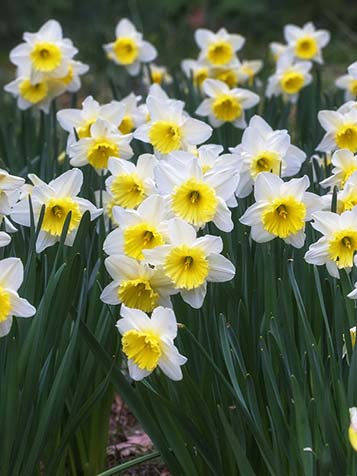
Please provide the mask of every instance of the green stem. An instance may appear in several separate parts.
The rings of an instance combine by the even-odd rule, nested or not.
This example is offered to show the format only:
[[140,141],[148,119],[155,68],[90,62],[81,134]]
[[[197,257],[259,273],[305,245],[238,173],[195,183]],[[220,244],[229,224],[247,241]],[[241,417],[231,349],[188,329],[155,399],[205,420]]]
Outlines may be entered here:
[[137,458],[110,469],[97,475],[98,476],[108,476],[113,475],[127,469],[140,464],[149,460],[154,459],[160,456],[160,453],[157,451],[151,453]]

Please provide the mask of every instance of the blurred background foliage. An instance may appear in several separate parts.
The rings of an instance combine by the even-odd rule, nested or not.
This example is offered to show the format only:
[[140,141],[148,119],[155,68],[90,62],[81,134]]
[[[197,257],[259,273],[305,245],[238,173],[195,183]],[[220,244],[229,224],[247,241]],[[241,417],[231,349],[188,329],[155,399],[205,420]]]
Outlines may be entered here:
[[[316,23],[318,27],[330,29],[333,40],[323,54],[328,65],[327,74],[332,80],[338,75],[344,73],[347,65],[357,59],[357,2],[349,0],[311,0],[307,2],[296,0],[127,0],[45,0],[2,0],[0,23],[0,81],[1,85],[10,80],[14,73],[8,58],[8,54],[11,48],[18,44],[24,31],[36,31],[48,18],[55,18],[62,24],[65,36],[70,37],[79,50],[77,58],[91,65],[91,73],[83,85],[92,92],[96,92],[96,83],[106,69],[108,64],[101,45],[113,39],[115,26],[118,20],[125,16],[133,20],[136,25],[159,50],[158,62],[173,68],[177,67],[184,57],[196,57],[197,51],[193,36],[194,30],[199,27],[206,27],[215,30],[222,26],[233,32],[239,32],[247,38],[247,43],[240,54],[240,58],[260,58],[267,59],[269,41],[283,41],[282,29],[285,24],[290,22],[300,25],[310,20]],[[115,68],[115,75],[126,74],[121,68]]]

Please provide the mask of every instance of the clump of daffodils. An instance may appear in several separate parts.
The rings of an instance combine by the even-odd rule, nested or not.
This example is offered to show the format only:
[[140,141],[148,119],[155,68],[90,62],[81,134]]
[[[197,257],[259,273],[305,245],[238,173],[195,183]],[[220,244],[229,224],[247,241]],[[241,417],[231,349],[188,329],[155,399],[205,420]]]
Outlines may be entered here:
[[197,59],[187,59],[182,62],[182,68],[188,79],[192,80],[194,85],[198,88],[202,88],[203,82],[209,78],[221,81],[231,88],[247,83],[249,86],[253,86],[255,78],[262,68],[263,64],[261,60],[240,60],[237,53],[241,50],[245,43],[245,38],[238,34],[229,33],[225,28],[222,28],[215,33],[207,29],[198,29],[195,33],[195,40],[200,51]]
[[10,60],[17,68],[16,79],[5,86],[5,90],[17,98],[18,107],[24,110],[34,106],[48,113],[52,100],[66,91],[73,92],[78,91],[81,85],[80,76],[86,73],[90,67],[74,59],[78,51],[73,45],[71,40],[63,37],[61,25],[56,20],[49,20],[35,33],[26,32],[23,36],[24,42],[14,48],[10,53]]

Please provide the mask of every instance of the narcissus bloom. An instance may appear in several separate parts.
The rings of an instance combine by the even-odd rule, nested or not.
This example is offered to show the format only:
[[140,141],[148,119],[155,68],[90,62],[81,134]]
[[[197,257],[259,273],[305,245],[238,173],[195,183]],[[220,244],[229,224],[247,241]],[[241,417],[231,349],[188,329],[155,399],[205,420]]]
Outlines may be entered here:
[[139,73],[141,63],[146,63],[154,60],[157,56],[157,52],[154,46],[150,43],[143,40],[143,36],[128,19],[124,18],[118,22],[115,32],[116,40],[103,46],[105,51],[106,51],[108,58],[120,65],[125,66],[129,73],[129,74],[134,76]]
[[295,61],[291,54],[285,53],[279,57],[275,73],[269,77],[266,92],[266,96],[269,98],[273,96],[278,96],[283,95],[284,99],[294,103],[296,102],[300,91],[312,81],[312,77],[309,72],[313,64],[309,61]]
[[335,82],[336,86],[340,89],[345,90],[345,101],[355,100],[357,96],[357,62],[355,62],[348,67],[348,73],[337,78]]
[[238,183],[239,177],[237,172],[232,174],[232,168],[225,168],[210,171],[204,174],[200,166],[196,157],[192,157],[191,160],[178,160],[173,158],[168,161],[161,161],[154,170],[158,191],[164,195],[168,195],[169,205],[173,213],[178,217],[200,229],[211,221],[221,230],[228,232],[233,229],[233,223],[231,217],[231,213],[226,203],[233,195]]
[[236,192],[236,194],[239,198],[248,196],[252,191],[254,182],[260,172],[269,172],[286,177],[295,175],[300,169],[306,157],[305,153],[290,143],[290,137],[287,130],[273,130],[265,120],[256,115],[251,118],[248,126],[243,133],[241,144],[229,150],[239,156],[239,168],[240,178]]
[[[83,173],[78,169],[71,169],[58,177],[47,184],[42,181],[38,181],[31,190],[31,199],[35,223],[36,226],[39,220],[42,207],[45,206],[45,210],[43,219],[36,243],[36,251],[39,253],[48,247],[53,245],[60,240],[64,225],[68,214],[71,213],[71,218],[69,224],[68,233],[66,237],[65,244],[71,246],[75,238],[82,216],[86,211],[90,212],[91,220],[93,220],[101,214],[103,210],[97,209],[90,201],[76,196],[80,191],[83,180]],[[24,226],[31,226],[31,217],[28,197],[25,197],[16,204],[13,208],[10,215],[13,221]]]
[[357,152],[357,108],[352,106],[355,104],[348,102],[336,111],[328,110],[319,111],[318,115],[318,119],[323,129],[325,129],[326,133],[321,141],[316,148],[317,150],[325,152],[331,152],[337,149],[347,149],[353,152]]
[[206,29],[199,29],[195,31],[195,40],[198,46],[201,50],[199,56],[199,60],[205,60],[212,66],[222,66],[231,62],[235,57],[236,52],[240,50],[243,46],[245,41],[244,37],[238,34],[229,34],[225,28],[222,28],[215,33]]
[[220,254],[223,249],[222,239],[220,237],[209,235],[197,238],[195,229],[185,222],[176,218],[169,221],[168,226],[168,234],[170,243],[151,249],[147,249],[143,251],[146,260],[152,265],[162,267],[164,272],[171,280],[175,289],[179,291],[184,301],[193,307],[199,309],[202,305],[206,294],[207,286],[207,282],[224,282],[229,281],[235,276],[235,269],[232,263],[226,258]]
[[263,60],[242,60],[239,66],[238,70],[239,84],[248,83],[249,87],[253,85],[256,74],[259,73],[263,66]]
[[214,127],[218,127],[227,122],[231,122],[235,127],[242,128],[246,128],[246,122],[244,116],[244,110],[254,107],[259,101],[259,96],[251,91],[245,89],[237,88],[230,89],[227,84],[219,80],[207,79],[203,84],[203,89],[205,93],[210,98],[204,99],[196,111],[196,114],[203,116],[208,116],[210,122]]
[[62,78],[67,75],[70,61],[78,50],[74,48],[71,40],[63,38],[61,25],[56,20],[48,20],[40,29],[37,33],[24,33],[23,37],[24,42],[13,49],[10,53],[10,58],[11,62],[20,68],[31,69],[30,79],[32,84],[36,84],[48,78]]
[[116,157],[124,159],[129,159],[133,156],[133,151],[130,145],[132,134],[122,134],[108,122],[98,118],[90,127],[90,137],[85,137],[70,145],[68,153],[71,159],[70,164],[75,167],[80,167],[89,164],[99,173],[108,168],[108,161],[110,157]]
[[159,195],[151,195],[142,202],[136,210],[130,210],[114,206],[112,212],[115,222],[121,225],[109,234],[104,242],[103,247],[104,251],[109,255],[116,254],[123,254],[141,261],[144,257],[143,250],[153,248],[163,244],[167,241],[167,228],[168,210],[163,197]]
[[354,155],[350,150],[346,149],[341,149],[334,152],[332,156],[331,162],[333,166],[332,172],[331,176],[323,180],[320,184],[324,188],[337,186],[339,189],[343,189],[348,180],[357,169],[357,155]]
[[305,255],[305,259],[309,264],[322,265],[326,264],[328,271],[334,277],[339,278],[339,269],[345,269],[349,270],[353,266],[355,253],[357,250],[357,209],[355,206],[352,210],[343,212],[341,215],[327,211],[319,211],[313,214],[312,226],[323,235],[318,241],[310,245],[308,252]]
[[158,66],[157,64],[151,63],[148,68],[144,70],[144,75],[143,80],[145,84],[153,84],[166,85],[171,84],[173,80],[171,75],[168,72],[167,68],[163,66]]
[[148,196],[155,192],[154,169],[158,162],[154,155],[150,154],[141,154],[138,159],[136,165],[131,162],[115,158],[110,158],[108,162],[108,168],[111,174],[106,181],[106,186],[113,198],[113,205],[117,205],[121,207],[133,209],[138,207]]
[[131,133],[135,129],[146,122],[146,115],[142,107],[138,106],[141,96],[137,96],[133,93],[131,93],[120,101],[112,101],[124,109],[124,114],[119,124],[118,129],[122,134],[126,134]]
[[13,316],[20,317],[32,317],[36,312],[36,310],[27,300],[20,297],[17,292],[23,282],[24,274],[23,264],[19,258],[7,258],[0,261],[0,338],[6,335],[10,332]]
[[192,118],[183,110],[184,106],[184,102],[162,98],[149,94],[146,102],[150,119],[148,123],[141,126],[134,132],[134,137],[144,142],[151,143],[155,150],[161,154],[167,154],[175,150],[185,149],[190,146],[196,145],[204,142],[211,136],[212,130],[210,126],[201,121]]
[[350,443],[355,452],[356,450],[357,452],[357,407],[353,407],[349,409],[350,417],[350,425],[348,431],[348,435]]
[[271,42],[269,45],[270,50],[273,58],[276,63],[282,55],[287,52],[288,46],[288,45],[277,42]]
[[[347,179],[344,185],[343,190],[338,191],[337,194],[336,212],[340,214],[355,207],[357,204],[357,170]],[[333,194],[332,192],[321,197],[325,205],[324,209],[331,209],[332,203]]]
[[316,30],[314,25],[312,22],[308,22],[301,28],[295,25],[289,24],[284,27],[284,33],[285,39],[293,52],[295,57],[301,60],[310,60],[319,63],[323,63],[321,51],[330,41],[330,33],[326,30]]
[[187,77],[187,78],[192,79],[193,83],[196,87],[201,87],[205,79],[209,77],[210,68],[207,62],[190,59],[187,59],[182,61],[181,65],[182,69]]
[[63,93],[66,89],[66,85],[59,80],[49,79],[44,79],[34,82],[31,78],[29,70],[21,69],[16,79],[5,85],[4,90],[14,96],[17,100],[17,105],[19,109],[24,110],[28,109],[33,106],[34,106],[46,113],[48,113],[53,99]]
[[68,67],[67,72],[63,77],[57,79],[60,83],[60,84],[64,86],[66,91],[71,92],[76,92],[80,89],[81,85],[81,81],[80,76],[87,73],[89,69],[88,65],[76,60],[70,60]]
[[177,324],[175,315],[172,309],[161,307],[155,308],[150,318],[146,313],[139,310],[129,308],[123,305],[121,308],[121,313],[122,319],[118,320],[116,325],[122,337],[122,347],[123,353],[127,356],[129,373],[133,380],[141,380],[149,375],[158,367],[171,379],[176,381],[182,379],[182,372],[180,367],[186,363],[187,358],[180,354],[174,344],[174,340],[177,335]]
[[161,268],[155,268],[124,255],[111,255],[105,261],[106,268],[113,280],[109,285],[105,287],[100,297],[103,302],[107,304],[114,305],[122,303],[126,306],[132,308],[139,309],[145,312],[152,312],[156,307],[161,306],[171,307],[170,295],[177,294],[178,290],[175,290],[170,279],[166,276]]
[[98,101],[94,100],[92,96],[88,96],[82,103],[82,109],[72,109],[74,108],[63,109],[57,112],[57,119],[61,127],[69,133],[67,144],[67,150],[69,150],[70,145],[77,142],[77,137],[80,139],[91,137],[91,126],[99,119],[105,120],[115,128],[119,127],[125,115],[125,106],[117,101],[112,101],[108,104],[100,105]]
[[251,236],[253,240],[261,243],[270,241],[277,237],[281,238],[287,243],[297,248],[301,248],[304,244],[305,238],[305,222],[311,220],[312,213],[320,208],[320,197],[312,193],[306,192],[310,184],[308,176],[284,182],[279,176],[269,173],[263,172],[258,175],[255,183],[254,192],[256,203],[249,207],[240,219],[241,223],[251,226]]

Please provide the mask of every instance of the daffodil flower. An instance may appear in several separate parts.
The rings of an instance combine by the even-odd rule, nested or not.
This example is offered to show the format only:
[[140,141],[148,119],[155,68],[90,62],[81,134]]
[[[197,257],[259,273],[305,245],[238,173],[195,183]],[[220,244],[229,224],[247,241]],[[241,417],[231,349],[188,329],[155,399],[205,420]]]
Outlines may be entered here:
[[277,237],[282,238],[286,243],[300,249],[304,245],[305,239],[305,222],[311,220],[313,212],[321,208],[320,196],[305,191],[311,185],[307,176],[285,182],[278,176],[271,173],[263,172],[258,175],[255,184],[254,191],[254,195],[256,202],[248,208],[240,219],[240,222],[251,227],[251,236],[254,241],[261,243],[270,241]]
[[146,103],[150,119],[149,122],[139,127],[134,133],[134,137],[144,142],[151,143],[155,150],[161,154],[165,155],[175,150],[186,149],[190,146],[198,145],[204,142],[211,136],[212,130],[210,126],[201,121],[192,118],[183,110],[184,106],[184,102],[159,97],[149,94]]
[[158,162],[154,155],[150,154],[141,154],[138,158],[136,165],[131,162],[121,159],[111,157],[108,162],[108,169],[111,174],[106,180],[106,187],[113,198],[113,204],[124,208],[134,209],[138,207],[147,197],[155,192],[154,169]]
[[293,56],[287,52],[279,57],[277,64],[275,73],[269,77],[266,92],[266,97],[270,98],[273,96],[278,96],[282,95],[284,99],[292,103],[296,103],[300,91],[306,86],[311,83],[312,79],[310,72],[312,65],[311,61],[295,61]]
[[10,331],[12,324],[13,316],[20,317],[32,317],[36,312],[36,310],[27,300],[20,297],[17,292],[23,282],[24,272],[23,265],[20,259],[16,258],[7,258],[0,261],[0,337],[7,335]]
[[215,33],[207,29],[199,29],[195,31],[195,40],[198,46],[201,50],[199,56],[199,60],[205,60],[212,66],[220,66],[228,64],[234,59],[236,52],[242,48],[245,42],[244,37],[238,34],[229,34],[225,28],[222,28]]
[[158,190],[162,195],[168,195],[169,205],[174,215],[193,225],[198,228],[202,228],[208,223],[212,221],[220,230],[228,232],[233,229],[233,223],[231,217],[231,213],[226,203],[233,195],[238,183],[239,177],[238,173],[233,173],[231,167],[224,168],[217,170],[212,170],[204,174],[195,156],[189,160],[176,160],[172,158],[168,161],[161,161],[156,167],[154,171]]
[[317,150],[325,152],[331,152],[337,149],[347,149],[352,152],[357,152],[357,108],[353,106],[356,104],[349,102],[341,106],[337,111],[327,110],[318,111],[318,119],[322,127],[326,132],[323,138],[316,148]]
[[102,171],[106,171],[108,167],[108,161],[110,157],[116,157],[124,159],[129,159],[133,156],[133,151],[130,145],[132,134],[123,134],[109,122],[102,119],[98,119],[90,126],[90,137],[85,137],[70,145],[69,150],[70,164],[75,167],[81,167],[90,164],[96,171],[100,175]]
[[244,111],[253,107],[259,102],[259,96],[251,91],[245,89],[237,88],[230,89],[227,84],[219,80],[207,79],[203,84],[203,89],[208,98],[203,101],[196,110],[196,114],[203,116],[208,116],[209,120],[213,127],[218,127],[227,122],[232,123],[235,127],[244,129],[246,126]]
[[106,51],[108,58],[116,63],[125,67],[129,73],[129,74],[134,76],[139,73],[141,63],[147,63],[153,61],[157,55],[157,51],[151,43],[143,40],[143,36],[128,19],[124,18],[118,22],[115,32],[116,37],[115,41],[104,45],[104,50]]
[[178,292],[173,286],[172,281],[165,274],[160,267],[153,268],[153,267],[124,255],[111,255],[105,261],[106,268],[113,280],[109,285],[105,287],[100,297],[103,302],[107,304],[114,305],[122,303],[126,306],[132,308],[139,309],[145,312],[151,312],[160,305],[172,308],[170,296]]
[[157,367],[172,380],[182,380],[182,374],[181,367],[188,359],[180,354],[174,344],[174,340],[177,335],[177,324],[175,315],[172,309],[161,307],[155,308],[150,318],[146,313],[136,309],[130,309],[122,304],[121,311],[122,319],[118,320],[116,325],[122,337],[122,349],[128,360],[128,367],[130,376],[134,380],[141,380],[151,374]]
[[143,250],[145,260],[152,265],[162,267],[165,274],[172,282],[175,289],[179,291],[184,301],[198,309],[202,306],[207,290],[207,282],[225,282],[231,280],[235,274],[235,268],[229,260],[220,254],[223,249],[222,239],[216,236],[208,235],[197,238],[195,229],[184,221],[174,218],[168,222],[168,234],[170,243],[150,249]]
[[288,45],[292,50],[295,57],[300,60],[307,60],[314,61],[318,63],[323,63],[321,51],[330,41],[330,33],[326,30],[316,30],[314,25],[312,22],[308,22],[301,28],[295,25],[289,24],[284,27],[284,36]]
[[310,245],[309,249],[305,255],[305,259],[308,263],[316,265],[326,265],[328,272],[334,277],[339,278],[339,269],[345,269],[348,271],[352,268],[357,247],[357,208],[355,207],[350,210],[344,212],[340,215],[329,211],[319,211],[312,214],[312,226],[323,235],[318,241]]
[[166,203],[163,197],[159,195],[151,195],[142,202],[136,210],[130,210],[114,206],[112,212],[114,220],[118,223],[120,223],[120,227],[111,232],[104,241],[103,248],[108,255],[117,254],[123,254],[141,261],[144,258],[143,251],[164,244],[167,240],[167,226],[168,212]]
[[[86,211],[90,212],[91,220],[93,220],[101,214],[102,210],[96,208],[90,201],[76,196],[80,191],[83,180],[83,173],[78,169],[71,169],[48,183],[40,181],[34,186],[31,193],[31,199],[34,216],[35,224],[38,223],[42,207],[45,206],[45,211],[40,231],[37,238],[36,245],[36,250],[38,254],[48,247],[53,245],[60,240],[65,222],[69,213],[71,213],[71,217],[65,242],[66,245],[71,246],[75,238],[82,216]],[[29,202],[28,197],[25,197],[16,204],[13,208],[10,215],[12,220],[21,225],[31,227],[31,220]]]
[[286,177],[295,175],[300,169],[306,157],[304,152],[290,143],[290,136],[287,130],[273,130],[265,120],[256,115],[251,118],[248,126],[243,133],[241,143],[234,148],[230,148],[231,152],[239,157],[239,170],[240,178],[236,192],[237,197],[242,198],[247,196],[251,193],[255,181],[258,175],[262,172],[269,172]]

